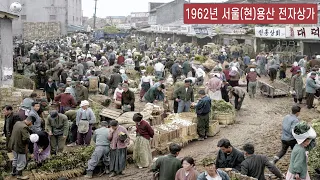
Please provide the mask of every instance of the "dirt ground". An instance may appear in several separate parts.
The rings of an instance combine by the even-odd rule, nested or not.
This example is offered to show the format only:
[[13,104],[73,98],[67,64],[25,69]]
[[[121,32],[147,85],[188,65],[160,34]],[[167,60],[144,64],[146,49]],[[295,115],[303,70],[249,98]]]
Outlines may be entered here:
[[[294,103],[292,98],[288,97],[270,98],[261,95],[258,92],[256,99],[250,99],[247,95],[243,103],[242,109],[237,112],[236,123],[232,125],[221,127],[220,132],[214,137],[209,138],[204,141],[198,141],[192,142],[187,146],[183,148],[179,155],[180,158],[187,156],[193,157],[196,161],[197,166],[195,167],[200,171],[204,170],[200,162],[205,158],[210,158],[215,159],[218,149],[216,145],[221,138],[228,138],[234,147],[241,149],[242,145],[246,143],[253,143],[255,146],[257,154],[264,154],[271,158],[281,149],[281,143],[280,139],[281,135],[281,126],[283,117],[291,112],[291,107]],[[140,180],[147,177],[147,179],[151,178],[151,174],[148,169],[139,169],[133,165],[129,165],[124,172],[124,175],[109,179],[114,180],[118,179],[127,180]],[[305,102],[301,105],[302,109],[300,119],[306,121],[310,121],[318,117],[320,115],[314,110],[309,110],[305,107]],[[280,160],[277,165],[284,174],[287,170],[290,156],[288,154]],[[94,179],[103,179],[107,177],[97,177]],[[76,178],[80,180],[84,178]]]
[[[204,141],[195,141],[183,148],[179,155],[179,159],[188,156],[193,157],[196,161],[196,167],[199,172],[203,171],[201,161],[205,158],[215,159],[218,148],[216,147],[217,143],[221,138],[225,138],[229,139],[234,147],[241,149],[242,145],[249,142],[254,144],[256,149],[256,154],[264,154],[271,158],[280,150],[281,146],[280,135],[281,137],[281,125],[283,117],[291,112],[291,107],[294,103],[292,97],[287,97],[271,98],[263,96],[258,91],[256,99],[250,99],[247,94],[244,100],[243,105],[241,110],[237,112],[236,123],[233,125],[225,126],[221,126],[220,131],[216,136],[209,138]],[[109,178],[107,175],[100,177],[95,176],[94,179],[103,179],[107,178],[111,180],[140,180],[144,178],[151,179],[150,169],[138,169],[134,164],[129,164],[124,172],[124,175],[112,178]],[[313,110],[308,110],[305,105],[305,100],[301,106],[302,108],[300,118],[301,120],[310,121],[319,117],[319,114]],[[287,170],[290,156],[288,154],[280,160],[277,165],[284,174]],[[143,110],[144,103],[140,103],[137,98],[136,102],[137,110]],[[74,178],[80,180],[85,178],[82,177],[78,178]]]

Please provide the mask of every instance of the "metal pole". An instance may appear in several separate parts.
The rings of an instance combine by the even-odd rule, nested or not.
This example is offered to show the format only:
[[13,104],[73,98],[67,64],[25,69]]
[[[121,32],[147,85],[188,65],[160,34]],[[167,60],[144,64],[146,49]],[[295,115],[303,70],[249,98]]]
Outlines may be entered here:
[[95,1],[95,7],[94,16],[94,20],[93,29],[96,29],[96,16],[97,4],[97,0],[93,0]]

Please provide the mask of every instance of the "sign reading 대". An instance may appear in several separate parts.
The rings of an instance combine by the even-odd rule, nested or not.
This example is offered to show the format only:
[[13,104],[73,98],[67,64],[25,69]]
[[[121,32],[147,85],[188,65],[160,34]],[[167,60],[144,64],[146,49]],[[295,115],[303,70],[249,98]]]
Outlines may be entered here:
[[320,41],[320,31],[319,27],[315,26],[313,27],[286,27],[286,34],[287,38],[302,39],[319,39]]
[[255,36],[261,38],[272,38],[285,39],[286,37],[286,28],[278,27],[255,27]]
[[318,24],[318,4],[217,4],[207,4],[203,3],[201,4],[184,4],[184,23],[187,24]]

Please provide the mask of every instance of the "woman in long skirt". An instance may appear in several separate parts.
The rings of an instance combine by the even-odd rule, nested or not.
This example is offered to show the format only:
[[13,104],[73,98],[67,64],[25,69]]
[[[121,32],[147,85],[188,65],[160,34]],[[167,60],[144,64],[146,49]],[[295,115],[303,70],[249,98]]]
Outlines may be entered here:
[[111,130],[111,132],[108,139],[111,141],[110,148],[110,172],[113,173],[109,176],[112,177],[119,175],[122,175],[124,170],[126,166],[127,154],[127,145],[129,144],[130,140],[128,132],[125,127],[122,126],[118,124],[118,121],[114,120],[110,122]]
[[139,113],[135,113],[133,117],[133,121],[136,122],[136,132],[137,138],[135,141],[133,154],[133,158],[139,168],[146,168],[150,166],[152,162],[152,156],[150,142],[150,138],[153,138],[154,132],[150,125],[147,121],[141,119],[144,117]]

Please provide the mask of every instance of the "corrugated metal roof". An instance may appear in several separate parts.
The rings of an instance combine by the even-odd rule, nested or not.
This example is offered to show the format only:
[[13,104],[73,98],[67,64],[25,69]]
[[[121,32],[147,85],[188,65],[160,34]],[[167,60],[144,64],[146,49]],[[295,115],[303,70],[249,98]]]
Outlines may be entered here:
[[0,12],[0,18],[5,18],[6,17],[10,19],[15,19],[19,17],[18,15],[12,14],[7,12],[1,11]]

